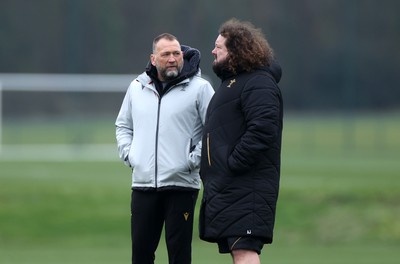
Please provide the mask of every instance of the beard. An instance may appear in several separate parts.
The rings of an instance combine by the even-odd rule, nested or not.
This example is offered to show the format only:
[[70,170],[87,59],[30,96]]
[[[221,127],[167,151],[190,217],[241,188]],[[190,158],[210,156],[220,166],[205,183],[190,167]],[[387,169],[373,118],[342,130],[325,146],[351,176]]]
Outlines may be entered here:
[[175,69],[167,68],[160,68],[158,67],[157,69],[159,72],[161,76],[165,81],[169,81],[173,80],[177,77],[178,77],[183,67],[183,65],[177,65]]
[[228,60],[227,59],[223,59],[225,60],[218,62],[214,62],[212,68],[214,72],[218,77],[222,79],[228,72],[229,70],[228,64]]
[[177,69],[175,70],[167,70],[169,71],[165,70],[161,71],[160,73],[164,80],[169,81],[174,79],[179,75],[179,71]]

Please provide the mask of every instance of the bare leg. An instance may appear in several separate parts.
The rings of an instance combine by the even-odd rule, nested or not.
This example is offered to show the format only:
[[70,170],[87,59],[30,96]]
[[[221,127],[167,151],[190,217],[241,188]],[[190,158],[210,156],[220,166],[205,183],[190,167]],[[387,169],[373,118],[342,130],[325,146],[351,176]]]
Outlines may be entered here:
[[233,263],[236,264],[260,264],[260,259],[258,254],[257,253],[257,252],[249,250],[241,250],[237,249],[239,250],[234,250],[232,251]]

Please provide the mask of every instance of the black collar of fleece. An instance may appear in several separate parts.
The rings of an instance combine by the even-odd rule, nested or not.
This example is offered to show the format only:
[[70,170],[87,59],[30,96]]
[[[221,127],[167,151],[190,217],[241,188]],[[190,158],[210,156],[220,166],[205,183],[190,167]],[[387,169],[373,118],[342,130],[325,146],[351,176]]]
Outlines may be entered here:
[[[168,82],[167,86],[164,88],[168,88],[182,81],[195,75],[199,70],[200,61],[201,55],[199,50],[190,47],[185,45],[181,45],[181,49],[183,53],[184,64],[181,73],[174,79]],[[161,82],[158,80],[156,67],[152,65],[150,61],[149,61],[146,67],[146,72],[149,77],[156,83],[157,86]]]
[[[282,73],[282,69],[280,65],[276,59],[274,58],[270,64],[271,65],[266,65],[254,68],[254,70],[262,70],[268,72],[274,79],[277,84],[281,79]],[[231,71],[226,67],[218,74],[217,74],[219,78],[223,81],[227,79],[240,74],[241,73],[246,72],[239,67],[236,71],[236,74]]]

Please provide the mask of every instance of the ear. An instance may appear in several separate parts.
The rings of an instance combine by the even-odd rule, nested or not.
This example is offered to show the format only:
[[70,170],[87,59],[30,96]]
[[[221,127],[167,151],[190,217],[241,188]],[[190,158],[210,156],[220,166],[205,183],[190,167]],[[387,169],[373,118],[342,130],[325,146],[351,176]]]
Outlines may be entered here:
[[151,54],[150,57],[151,64],[154,66],[156,66],[155,59],[155,55],[153,54]]

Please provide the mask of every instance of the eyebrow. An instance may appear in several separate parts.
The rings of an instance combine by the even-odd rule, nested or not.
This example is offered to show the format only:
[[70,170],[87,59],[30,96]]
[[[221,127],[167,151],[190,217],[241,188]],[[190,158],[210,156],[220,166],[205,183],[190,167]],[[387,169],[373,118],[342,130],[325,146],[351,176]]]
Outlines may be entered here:
[[182,53],[182,51],[178,50],[174,51],[164,51],[160,52],[161,54],[176,53]]

